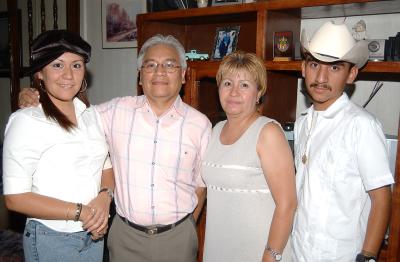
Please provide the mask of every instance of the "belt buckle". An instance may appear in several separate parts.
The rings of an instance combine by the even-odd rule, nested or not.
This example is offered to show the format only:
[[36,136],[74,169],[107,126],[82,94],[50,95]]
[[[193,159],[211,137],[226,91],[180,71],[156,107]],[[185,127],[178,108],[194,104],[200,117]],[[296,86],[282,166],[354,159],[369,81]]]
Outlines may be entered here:
[[151,227],[150,227],[146,229],[146,233],[150,235],[152,235],[157,234],[158,228],[155,226]]

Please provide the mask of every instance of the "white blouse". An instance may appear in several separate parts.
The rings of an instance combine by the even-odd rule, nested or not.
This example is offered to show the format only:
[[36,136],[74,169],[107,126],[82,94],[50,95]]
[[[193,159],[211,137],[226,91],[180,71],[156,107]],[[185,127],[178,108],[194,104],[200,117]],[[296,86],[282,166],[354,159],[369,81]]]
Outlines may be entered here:
[[[31,192],[66,201],[86,204],[96,197],[100,187],[102,170],[111,167],[108,157],[108,148],[102,127],[94,107],[87,108],[79,99],[75,98],[74,103],[78,126],[69,132],[60,127],[58,123],[45,117],[41,106],[22,109],[12,114],[6,127],[3,151],[3,167],[4,195]],[[75,232],[82,231],[82,222],[59,220],[47,220],[32,218],[27,218],[37,220],[55,230],[63,232]],[[76,210],[70,210],[72,215]]]

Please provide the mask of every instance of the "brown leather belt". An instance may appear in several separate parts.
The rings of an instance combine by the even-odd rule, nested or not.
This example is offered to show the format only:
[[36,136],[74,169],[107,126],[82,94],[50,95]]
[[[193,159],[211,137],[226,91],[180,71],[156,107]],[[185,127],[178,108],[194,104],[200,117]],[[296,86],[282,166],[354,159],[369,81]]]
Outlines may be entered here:
[[177,226],[183,222],[193,214],[187,214],[187,215],[178,221],[172,224],[167,225],[153,226],[144,226],[136,224],[123,217],[119,215],[119,216],[122,220],[125,223],[131,227],[150,235],[152,235],[162,233],[168,231]]

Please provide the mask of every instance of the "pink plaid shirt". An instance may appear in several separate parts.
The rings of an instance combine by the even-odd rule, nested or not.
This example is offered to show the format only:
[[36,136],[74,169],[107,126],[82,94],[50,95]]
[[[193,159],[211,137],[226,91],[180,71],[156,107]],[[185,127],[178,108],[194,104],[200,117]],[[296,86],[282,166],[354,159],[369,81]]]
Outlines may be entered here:
[[117,213],[131,221],[141,225],[170,224],[176,222],[195,209],[198,200],[195,192],[196,188],[205,186],[200,173],[201,163],[211,132],[211,124],[206,116],[184,103],[179,96],[171,108],[161,116],[157,117],[150,107],[145,96],[116,98],[96,107],[102,119],[108,143],[116,181],[115,200]]

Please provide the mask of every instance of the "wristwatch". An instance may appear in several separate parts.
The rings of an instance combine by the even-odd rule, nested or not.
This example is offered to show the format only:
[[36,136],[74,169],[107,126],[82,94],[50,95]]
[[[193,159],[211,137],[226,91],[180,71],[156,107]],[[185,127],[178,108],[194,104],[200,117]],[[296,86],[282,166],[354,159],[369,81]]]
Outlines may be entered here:
[[367,256],[361,253],[360,252],[357,256],[355,261],[358,262],[376,262],[377,260],[377,258],[373,256]]
[[106,192],[111,199],[113,199],[114,195],[113,190],[109,188],[103,188],[97,193],[99,194],[103,192]]
[[272,249],[272,248],[268,246],[267,245],[265,249],[271,254],[272,258],[273,257],[275,261],[281,261],[282,257],[282,256],[283,255],[278,252]]

